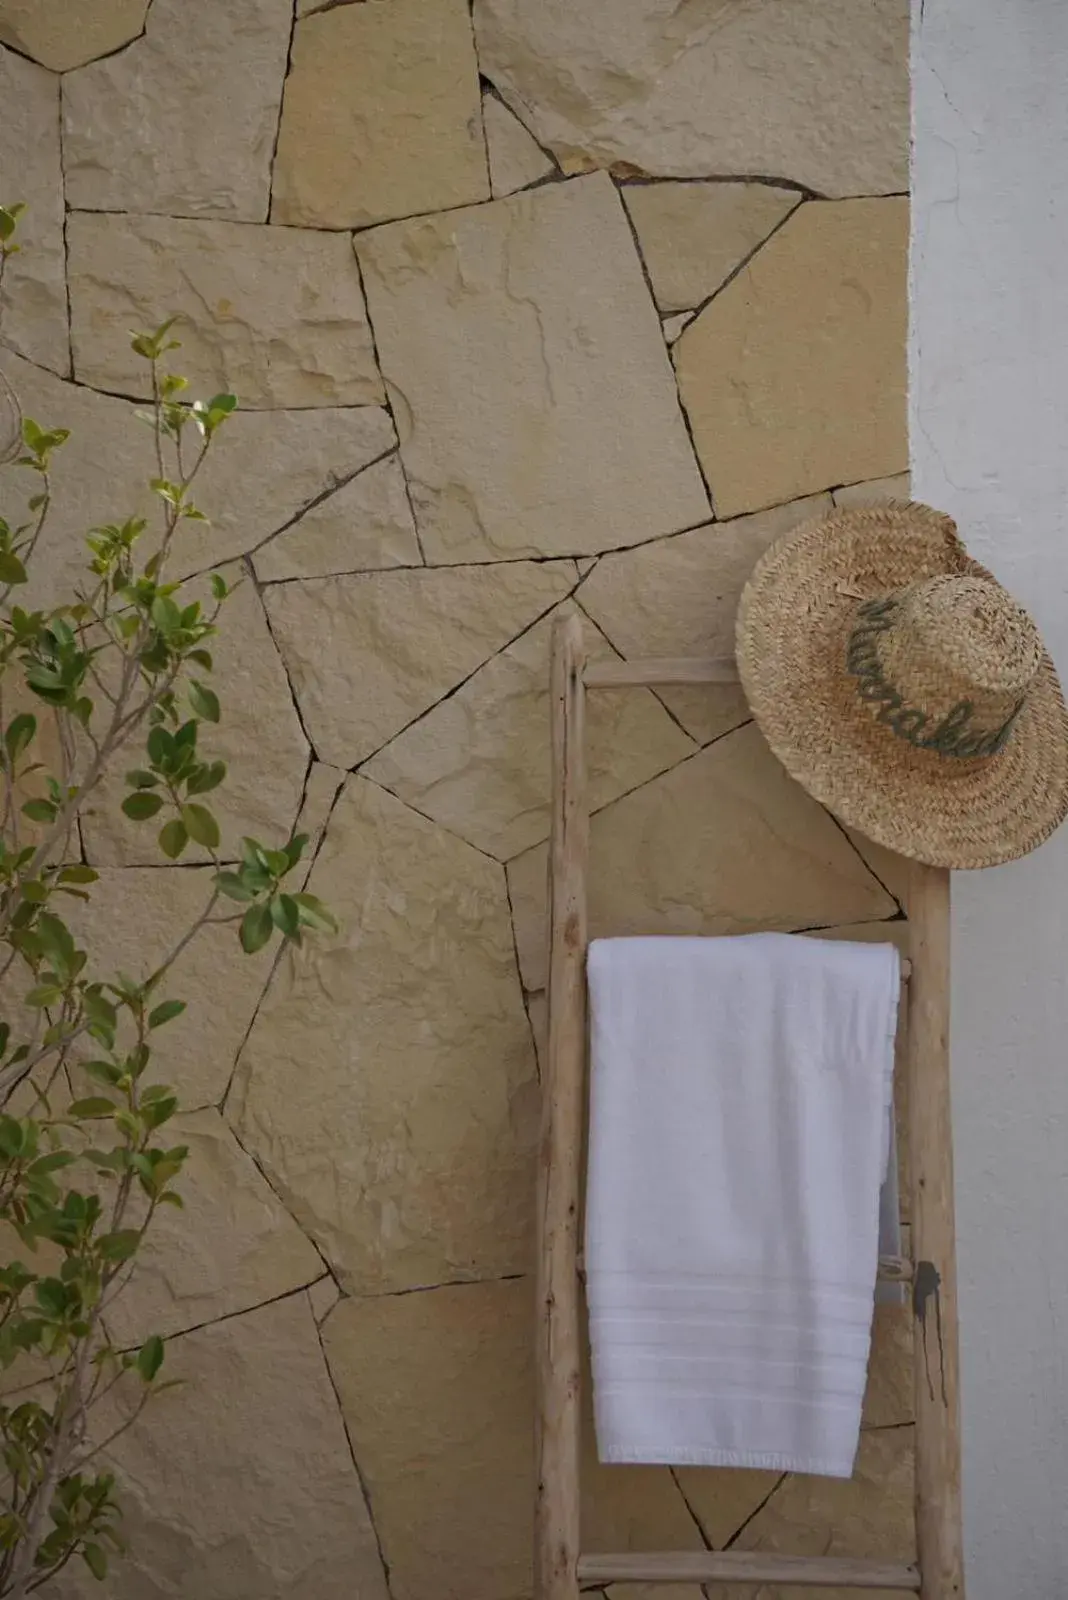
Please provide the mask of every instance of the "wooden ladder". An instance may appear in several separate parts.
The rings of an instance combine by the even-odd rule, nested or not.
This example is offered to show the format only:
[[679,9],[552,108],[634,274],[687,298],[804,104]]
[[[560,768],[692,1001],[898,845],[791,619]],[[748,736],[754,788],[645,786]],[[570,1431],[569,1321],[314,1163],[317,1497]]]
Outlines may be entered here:
[[585,693],[662,685],[738,683],[734,661],[653,659],[586,663],[581,619],[559,618],[554,632],[551,664],[552,822],[550,851],[548,1033],[538,1177],[537,1242],[535,1600],[577,1600],[581,1588],[613,1582],[773,1584],[881,1590],[919,1594],[923,1600],[964,1600],[961,1532],[957,1315],[948,1047],[949,873],[921,866],[911,867],[907,908],[911,939],[906,1050],[912,1261],[881,1260],[879,1276],[911,1282],[914,1336],[916,1565],[732,1551],[594,1553],[583,1551],[580,1534],[580,1188],[586,1076],[586,1000],[588,803],[585,758]]

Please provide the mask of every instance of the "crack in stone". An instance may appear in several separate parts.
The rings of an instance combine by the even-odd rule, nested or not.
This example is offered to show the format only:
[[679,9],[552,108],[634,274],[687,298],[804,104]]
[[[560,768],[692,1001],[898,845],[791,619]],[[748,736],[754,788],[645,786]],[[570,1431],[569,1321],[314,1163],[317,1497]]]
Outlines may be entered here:
[[268,170],[267,202],[264,223],[270,223],[274,199],[275,171],[282,123],[285,94],[285,87],[292,70],[292,62],[297,20],[296,10],[297,0],[292,0],[289,36],[285,63],[279,90],[278,111]]
[[[264,1002],[272,985],[285,949],[283,942],[278,947],[245,1031],[236,1050],[226,1086],[215,1108],[227,1119],[228,1126],[233,1127],[231,1119],[226,1116],[226,1110],[241,1059]],[[337,786],[308,861],[303,883],[307,883],[324,843],[330,822],[345,784],[343,779]],[[294,831],[299,823],[300,815],[307,798],[311,774],[314,767],[320,764],[312,752],[309,756],[300,803],[294,823]],[[280,1194],[275,1191],[280,1202],[304,1233],[308,1232],[286,1205]],[[320,1255],[329,1270],[329,1265],[319,1250]],[[235,1131],[234,1135],[240,1145],[241,1141]]]
[[407,401],[397,386],[391,383],[384,371],[380,353],[378,339],[371,312],[362,264],[355,246],[355,234],[351,234],[352,252],[370,336],[375,364],[382,381],[385,397],[384,406],[391,418],[397,440],[397,458],[412,521],[417,545],[423,566],[427,565],[421,531],[408,475],[401,450],[401,433],[393,394],[399,395],[407,407]]
[[67,373],[62,375],[71,382],[74,376],[73,325],[70,286],[70,262],[68,228],[70,209],[67,202],[67,184],[63,105],[64,82],[62,74],[59,79],[57,96],[58,144],[63,210],[62,232],[64,283],[68,361]]
[[[480,73],[479,80],[483,98],[489,96],[499,102],[504,109],[518,122],[547,160],[552,163],[553,172],[525,187],[523,191],[543,186],[547,183],[555,182],[566,179],[552,150],[541,142],[534,133],[504,97],[492,80]],[[587,174],[576,174],[573,176],[584,176]]]
[[863,854],[843,823],[825,807],[821,807],[842,835],[848,845],[866,870],[893,902],[901,919],[907,920],[907,912],[901,901]]
[[501,868],[503,877],[512,939],[513,955],[516,975],[531,1042],[536,1080],[540,1087],[542,1083],[541,1064],[537,1047],[537,1039],[530,1007],[530,999],[535,992],[544,996],[547,1010],[547,990],[539,991],[528,991],[524,985],[519,950],[515,911],[508,874],[506,869],[502,863]]
[[733,1548],[738,1540],[755,1519],[766,1507],[787,1480],[789,1474],[784,1473],[773,1485],[766,1496],[744,1520],[726,1542],[723,1548],[728,1551]]
[[[485,657],[474,669],[431,705],[389,736],[383,743],[347,770],[354,774],[366,775],[362,771],[370,762],[396,740],[423,721],[439,707],[457,694],[486,666],[528,634],[534,628],[557,608],[572,598],[582,579],[576,574],[575,581],[565,593],[553,601],[525,627],[498,648]],[[575,559],[566,557],[545,558],[560,562]],[[479,853],[496,862],[498,858],[491,856],[485,851],[480,850]],[[418,810],[408,802],[403,801],[413,811]],[[493,565],[496,563],[476,563],[473,565]],[[376,785],[392,794],[383,784]],[[443,826],[434,819],[428,818],[438,826]],[[423,570],[414,568],[397,570]],[[471,848],[478,849],[477,845]]]
[[[340,1393],[336,1384],[323,1338],[322,1327],[329,1318],[329,1312],[322,1325],[316,1325],[316,1332],[326,1374],[332,1390],[345,1437],[353,1469],[363,1500],[368,1519],[375,1541],[387,1593],[392,1599],[393,1593],[390,1568],[376,1521],[370,1490],[359,1463],[345,1413]],[[356,0],[333,0],[333,3],[356,3]]]
[[312,16],[316,16],[349,5],[367,3],[367,0],[322,0],[322,3],[304,12],[297,20],[302,21]]
[[[676,394],[678,411],[689,441],[692,457],[704,487],[711,517],[715,517],[715,501],[712,489],[696,444],[691,421],[680,390],[674,361],[665,346],[665,353],[672,375]],[[620,183],[613,179],[619,204],[629,230],[653,311],[660,326],[660,315],[650,273],[642,251],[638,232],[620,191]]]
[[686,1494],[679,1477],[677,1468],[673,1466],[668,1466],[668,1473],[697,1532],[705,1549],[711,1552],[714,1547],[700,1519]]
[[[700,743],[689,731],[654,686],[644,685],[645,690],[683,734],[689,742],[699,747]],[[622,661],[626,659],[625,654],[614,641],[605,627],[594,619],[584,606],[580,598],[576,598],[576,604],[584,617],[589,623],[607,642]],[[585,574],[580,580],[575,592],[582,586],[589,574]]]
[[770,241],[797,213],[804,200],[819,200],[819,197],[806,192],[801,197],[798,204],[792,207],[772,228],[769,233],[744,256],[721,283],[695,308],[689,312],[689,321],[679,336],[679,340],[683,339],[689,327],[693,325],[704,311],[750,263],[754,258]]
[[269,611],[263,599],[263,587],[256,574],[250,556],[246,554],[239,558],[239,563],[245,570],[258,600],[265,619],[267,631],[279,659],[289,690],[296,717],[313,759],[321,760],[313,740],[306,725],[295,687],[286,661],[274,631]]

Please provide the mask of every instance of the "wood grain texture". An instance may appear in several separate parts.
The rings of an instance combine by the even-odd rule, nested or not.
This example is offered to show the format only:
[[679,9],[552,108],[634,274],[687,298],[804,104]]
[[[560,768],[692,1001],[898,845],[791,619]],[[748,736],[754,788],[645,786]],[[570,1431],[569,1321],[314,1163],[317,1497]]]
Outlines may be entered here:
[[545,1077],[542,1086],[542,1135],[539,1153],[537,1220],[536,1423],[535,1600],[577,1600],[580,1490],[580,1290],[577,1263],[586,1043],[586,872],[588,817],[584,740],[584,647],[580,620],[570,616],[557,621],[553,640],[551,677],[552,803],[550,852],[548,1030]]
[[907,913],[911,924],[913,968],[910,982],[906,1058],[912,1240],[916,1431],[916,1529],[922,1600],[964,1600],[961,1518],[961,1464],[958,1331],[949,1054],[950,897],[949,872],[916,864],[909,872]]
[[780,1556],[765,1552],[699,1551],[584,1555],[579,1562],[579,1577],[583,1583],[600,1581],[680,1583],[707,1582],[760,1585],[773,1583],[801,1587],[831,1587],[919,1593],[920,1579],[916,1567],[882,1562],[820,1557]]

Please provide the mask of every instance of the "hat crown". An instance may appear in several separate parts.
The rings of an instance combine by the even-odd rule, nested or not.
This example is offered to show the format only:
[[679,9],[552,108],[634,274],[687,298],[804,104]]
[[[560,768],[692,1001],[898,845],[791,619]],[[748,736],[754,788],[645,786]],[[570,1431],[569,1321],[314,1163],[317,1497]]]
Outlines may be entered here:
[[878,720],[913,744],[951,757],[988,758],[1004,747],[1042,661],[1043,649],[1037,630],[1025,611],[994,580],[970,574],[947,574],[921,580],[861,607],[849,649],[849,668],[858,679],[858,693],[871,703]]

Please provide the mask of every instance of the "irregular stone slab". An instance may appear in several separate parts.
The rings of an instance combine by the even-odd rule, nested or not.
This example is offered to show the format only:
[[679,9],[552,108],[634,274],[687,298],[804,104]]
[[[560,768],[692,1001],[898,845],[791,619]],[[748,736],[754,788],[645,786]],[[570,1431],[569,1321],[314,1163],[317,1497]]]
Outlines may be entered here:
[[568,173],[606,165],[652,176],[703,177],[711,175],[782,174],[829,196],[902,192],[908,187],[908,5],[900,0],[860,8],[847,0],[819,0],[799,8],[792,0],[762,0],[757,6],[717,0],[695,7],[666,6],[659,0],[619,0],[607,28],[601,0],[475,0],[474,13],[481,69]]
[[317,1325],[321,1325],[340,1300],[340,1290],[335,1280],[328,1274],[308,1287],[308,1301]]
[[[166,1337],[280,1297],[311,1283],[323,1273],[323,1262],[315,1248],[286,1211],[217,1111],[207,1109],[175,1118],[167,1127],[170,1142],[189,1146],[187,1162],[176,1185],[184,1199],[184,1211],[159,1207],[129,1283],[109,1312],[109,1331],[120,1346],[132,1346],[155,1332]],[[182,1030],[184,1018],[168,1026]]]
[[733,516],[833,486],[897,473],[907,465],[906,378],[908,203],[904,198],[803,204],[684,332],[674,349],[679,386],[719,516]]
[[330,526],[332,491],[344,490],[350,479],[393,447],[396,437],[390,412],[373,406],[338,409],[235,413],[227,423],[195,484],[196,503],[210,519],[210,527],[191,522],[183,532],[173,567],[177,574],[200,571],[257,548],[276,530],[287,528],[305,514],[321,514],[324,526]]
[[[309,753],[283,663],[273,642],[263,608],[253,586],[246,579],[227,600],[212,647],[215,663],[213,678],[222,702],[222,719],[217,728],[203,727],[200,748],[228,763],[227,779],[209,798],[222,832],[221,859],[236,860],[242,836],[249,835],[274,848],[290,837],[301,802]],[[130,743],[129,756],[107,777],[83,814],[83,834],[90,861],[105,865],[164,864],[157,844],[158,824],[130,822],[119,810],[126,788],[122,773],[137,762],[138,745]],[[190,598],[208,598],[207,583],[196,583],[183,592]],[[191,861],[205,858],[197,847],[191,847],[181,859]],[[225,574],[233,584],[242,574],[232,569]]]
[[[687,761],[595,814],[592,820],[589,879],[591,936],[641,934],[708,935],[827,926],[894,915],[894,903],[863,865],[831,819],[781,768],[752,724],[731,733]],[[545,913],[546,845],[541,845],[510,862],[507,875],[524,986],[533,991],[545,987]]]
[[[211,523],[186,522],[175,542],[169,571],[176,577],[214,567],[250,550],[396,444],[392,419],[385,409],[362,407],[290,412],[237,412],[229,419],[196,480],[195,501]],[[2,355],[4,370],[19,395],[24,412],[40,424],[69,427],[73,438],[54,458],[54,503],[33,563],[33,580],[23,603],[46,605],[68,600],[72,584],[85,578],[88,553],[83,539],[91,527],[140,514],[148,516],[153,530],[161,527],[160,504],[146,486],[156,472],[150,432],[134,416],[138,406],[58,379],[9,354]],[[31,490],[25,474],[0,473],[0,512],[16,523],[25,520],[25,501]]]
[[421,564],[421,554],[401,465],[394,454],[364,469],[350,481],[256,551],[253,562],[260,581],[326,576]]
[[[131,1553],[110,1566],[106,1586],[107,1600],[240,1595],[262,1600],[324,1600],[324,1596],[358,1595],[360,1600],[390,1600],[373,1531],[305,1294],[298,1294],[182,1336],[168,1344],[164,1371],[184,1386],[160,1398],[107,1454],[116,1471]],[[58,1600],[99,1600],[101,1588],[76,1561],[49,1585]],[[102,1431],[120,1422],[125,1412],[110,1399],[98,1421]]]
[[707,515],[707,499],[681,417],[668,357],[619,198],[606,175],[549,186],[464,212],[397,224],[362,235],[356,240],[384,376],[401,397],[401,450],[428,561],[443,563],[532,555],[583,554],[631,544],[701,522]]
[[909,473],[905,472],[888,478],[853,484],[836,489],[833,496],[836,506],[849,507],[882,504],[892,500],[908,501],[911,497]]
[[[53,500],[41,539],[30,564],[30,583],[19,597],[23,606],[43,607],[70,601],[72,584],[85,578],[89,553],[83,539],[90,527],[149,511],[151,498],[146,484],[154,472],[150,434],[134,419],[132,406],[63,381],[7,351],[0,351],[0,365],[16,393],[23,414],[44,427],[63,427],[71,430],[72,440],[54,455],[52,464]],[[35,490],[28,473],[0,471],[0,514],[15,526],[27,520],[27,500]]]
[[[845,1480],[788,1475],[741,1534],[734,1548],[817,1556],[865,1558],[907,1563],[915,1559],[913,1512],[913,1430],[909,1427],[862,1433],[854,1478]],[[711,1493],[704,1472],[681,1468],[679,1475],[689,1500],[702,1516]],[[815,1600],[837,1600],[853,1595],[862,1600],[861,1592],[817,1587],[804,1592]],[[768,1584],[760,1588],[761,1600],[794,1600],[798,1590]],[[753,1588],[725,1584],[720,1591],[724,1600],[751,1600]],[[770,1489],[774,1484],[774,1474],[764,1474]]]
[[274,179],[272,221],[322,227],[363,227],[382,220],[459,206],[489,197],[489,181],[482,133],[478,67],[466,0],[391,0],[388,5],[344,5],[298,20],[293,39],[290,73],[286,83]]
[[797,191],[750,183],[670,182],[651,184],[627,184],[621,192],[634,225],[659,309],[666,314],[696,307],[709,298],[752,251],[783,221],[802,199]]
[[68,223],[72,338],[76,378],[92,386],[144,397],[151,394],[148,364],[130,350],[129,330],[156,326],[162,306],[181,319],[175,331],[183,346],[176,362],[197,392],[235,391],[243,407],[307,407],[364,405],[384,400],[357,268],[347,238],[313,231],[145,215],[121,217],[74,212]]
[[693,319],[694,312],[686,312],[662,318],[662,329],[666,344],[673,345],[683,330]]
[[906,858],[869,839],[854,828],[846,828],[847,834],[856,849],[875,875],[896,899],[903,910],[907,909],[907,904],[912,866]]
[[443,571],[406,570],[271,585],[264,592],[264,600],[301,707],[301,713],[319,756],[348,768],[365,759],[443,697],[568,592],[578,577],[570,562],[518,563]]
[[139,36],[143,29],[150,0],[80,0],[75,21],[67,0],[0,0],[0,39],[54,72],[64,72],[117,50]]
[[[550,787],[549,660],[555,618],[573,607],[566,605],[554,611],[480,669],[468,682],[385,748],[367,765],[367,775],[490,855],[505,861],[548,836]],[[599,807],[688,756],[695,747],[649,691],[593,696],[588,707],[587,762],[591,805]],[[619,659],[596,628],[587,623],[586,640],[591,660]]]
[[290,881],[301,890],[305,885],[335,803],[347,776],[343,770],[313,760],[308,771],[302,803],[295,830],[309,837],[299,866]]
[[292,0],[228,0],[227,5],[189,4],[189,0],[153,0],[144,35],[124,51],[81,68],[65,79],[63,99],[64,151],[67,202],[76,209],[142,212],[267,221],[271,165],[292,21]]
[[910,1304],[876,1305],[874,1315],[871,1352],[862,1426],[866,1428],[897,1428],[914,1421],[914,1380],[912,1314]]
[[[4,204],[23,202],[28,206],[19,224],[20,253],[9,258],[5,267],[3,294],[3,329],[5,342],[26,357],[59,373],[69,373],[70,353],[68,342],[63,231],[64,215],[63,182],[60,161],[60,101],[58,80],[49,72],[0,47],[0,103],[5,108],[0,123],[0,166],[5,188]],[[0,8],[0,38],[4,38],[3,12]]]
[[[395,1600],[490,1600],[530,1594],[530,1523],[532,1496],[531,1284],[525,1280],[446,1287],[420,1294],[341,1303],[324,1325],[324,1346],[375,1513]],[[586,1427],[583,1469],[583,1525],[590,1548],[700,1548],[699,1536],[668,1471],[654,1468],[602,1468],[596,1463],[590,1428]]]
[[[364,779],[352,779],[339,800],[308,884],[328,901],[343,925],[341,934],[281,963],[241,1057],[230,1113],[243,1143],[261,1165],[289,1209],[322,1250],[348,1293],[378,1294],[451,1280],[512,1272],[527,1266],[538,1104],[530,1036],[518,986],[503,874],[497,865]],[[293,1097],[293,1062],[307,1062],[306,1093]]]
[[[186,1000],[187,1012],[154,1036],[150,1079],[175,1086],[184,1110],[219,1102],[226,1090],[238,1052],[255,1014],[274,959],[271,949],[249,957],[240,949],[235,926],[204,927],[178,958],[167,980],[165,997]],[[146,868],[102,869],[87,904],[71,900],[63,912],[77,937],[85,940],[94,972],[109,978],[121,970],[140,980],[158,968],[205,909],[211,898],[211,869]]]
[[[736,611],[743,587],[758,557],[780,537],[832,508],[828,496],[816,496],[738,520],[711,524],[628,551],[604,555],[579,591],[583,607],[625,657],[702,656],[733,660]],[[749,708],[740,687],[708,686],[699,688],[663,689],[657,691],[693,737],[703,744],[749,719]]]
[[533,184],[556,170],[553,162],[515,115],[495,95],[483,95],[483,121],[488,155],[492,193],[495,198],[508,195]]

